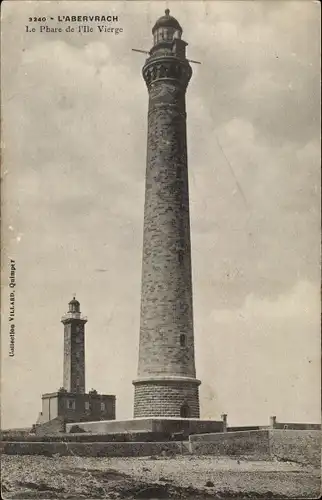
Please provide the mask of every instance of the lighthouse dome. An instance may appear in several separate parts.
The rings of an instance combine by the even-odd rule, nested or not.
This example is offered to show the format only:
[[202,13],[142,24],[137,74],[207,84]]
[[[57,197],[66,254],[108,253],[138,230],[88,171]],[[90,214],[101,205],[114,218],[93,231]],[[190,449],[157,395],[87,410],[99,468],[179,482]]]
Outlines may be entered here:
[[72,300],[69,303],[69,312],[80,312],[80,303],[74,296]]
[[170,16],[170,12],[168,8],[165,11],[165,15],[159,18],[156,22],[152,30],[153,34],[157,29],[162,28],[172,28],[173,30],[182,32],[182,29],[179,23],[174,17]]
[[80,305],[79,301],[75,298],[75,295],[73,298],[69,303],[71,305]]
[[168,14],[170,13],[169,9],[165,9],[165,15],[159,18],[156,22],[152,30],[153,35],[154,39],[154,46],[159,46],[160,42],[163,45],[167,45],[172,43],[175,39],[180,39],[182,34],[182,29],[180,25],[176,19]]

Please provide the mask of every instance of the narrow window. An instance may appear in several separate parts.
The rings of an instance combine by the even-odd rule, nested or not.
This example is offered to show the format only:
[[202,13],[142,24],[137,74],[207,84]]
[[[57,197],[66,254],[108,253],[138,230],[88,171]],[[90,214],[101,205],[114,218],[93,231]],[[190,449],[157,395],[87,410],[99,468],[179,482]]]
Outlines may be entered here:
[[90,405],[89,401],[85,401],[85,410],[90,410]]
[[180,417],[183,418],[188,418],[190,413],[189,407],[186,403],[182,405],[180,409]]
[[73,410],[75,409],[75,400],[68,399],[67,402],[67,408]]
[[186,335],[184,334],[180,334],[180,346],[182,347],[186,346]]
[[105,411],[105,403],[103,402],[101,402],[101,410],[102,412]]

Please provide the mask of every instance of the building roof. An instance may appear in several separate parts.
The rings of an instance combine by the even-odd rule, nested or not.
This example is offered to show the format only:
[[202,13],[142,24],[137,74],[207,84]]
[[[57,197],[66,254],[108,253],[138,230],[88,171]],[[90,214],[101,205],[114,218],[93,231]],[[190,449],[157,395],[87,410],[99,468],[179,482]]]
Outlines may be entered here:
[[170,12],[168,8],[165,11],[165,15],[159,18],[156,22],[152,30],[152,34],[154,31],[160,27],[169,27],[177,29],[175,30],[180,30],[182,33],[182,29],[179,23],[174,17],[170,16]]

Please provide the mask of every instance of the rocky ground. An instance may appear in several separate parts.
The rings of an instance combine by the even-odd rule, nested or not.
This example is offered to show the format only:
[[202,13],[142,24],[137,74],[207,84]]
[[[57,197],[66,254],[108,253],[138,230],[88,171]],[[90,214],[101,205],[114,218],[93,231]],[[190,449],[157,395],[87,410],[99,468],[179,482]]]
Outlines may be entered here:
[[79,499],[83,498],[90,499],[104,498],[109,499],[187,499],[192,500],[213,498],[221,500],[255,498],[319,498],[321,471],[317,468],[286,462],[271,462],[230,459],[226,458],[186,456],[138,458],[100,458],[24,456],[13,456],[3,455],[1,459],[2,477],[2,494],[5,499]]

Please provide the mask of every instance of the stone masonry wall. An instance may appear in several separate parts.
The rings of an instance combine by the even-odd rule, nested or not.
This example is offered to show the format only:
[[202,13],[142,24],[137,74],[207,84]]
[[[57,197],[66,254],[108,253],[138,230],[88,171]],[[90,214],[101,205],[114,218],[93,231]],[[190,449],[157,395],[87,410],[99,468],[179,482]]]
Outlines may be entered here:
[[317,466],[321,465],[321,439],[322,433],[318,430],[286,430],[264,429],[258,430],[201,434],[192,435],[189,437],[191,453],[199,455],[204,455],[208,454],[213,455],[246,456],[260,460],[275,459],[287,461],[292,461],[309,464]]
[[[223,421],[201,420],[198,418],[186,418],[148,417],[146,418],[137,418],[130,420],[124,420],[89,422],[81,422],[76,424],[85,430],[89,437],[94,434],[99,435],[104,434],[107,436],[125,435],[130,439],[131,436],[139,436],[136,441],[146,441],[140,436],[145,435],[150,437],[146,438],[151,441],[162,441],[160,435],[167,435],[168,439],[173,437],[173,433],[178,434],[184,434],[185,438],[193,434],[223,432]],[[66,424],[66,432],[70,432],[73,424]]]
[[[67,422],[91,421],[96,420],[104,420],[115,419],[116,407],[116,399],[114,395],[104,395],[100,394],[96,395],[72,393],[59,393],[59,405],[58,403],[59,411],[59,415],[65,418]],[[74,405],[72,409],[68,405],[68,401],[73,401]],[[86,408],[85,403],[89,403],[89,408]],[[104,403],[104,409],[101,408],[101,403]]]
[[180,417],[180,410],[183,405],[187,404],[189,408],[189,418],[199,418],[199,408],[198,387],[196,384],[180,383],[165,383],[147,383],[137,384],[135,387],[134,412],[134,418],[139,417],[156,417],[160,416],[167,417]]
[[283,430],[283,429],[294,430],[321,430],[321,424],[315,424],[295,423],[284,423],[276,422],[273,428]]
[[322,435],[321,430],[283,430],[275,429],[273,430],[269,430],[269,440],[271,456],[278,459],[307,463],[317,465],[321,465],[321,437]]
[[64,456],[75,456],[102,457],[117,457],[144,456],[159,455],[163,452],[177,454],[181,454],[185,452],[181,442],[145,442],[137,443],[113,442],[115,443],[101,442],[88,443],[54,442],[47,443],[41,442],[3,442],[1,445],[1,453],[11,455],[38,455],[51,456],[57,454]]
[[260,430],[258,431],[246,431],[218,433],[212,433],[200,435],[193,435],[189,438],[191,445],[191,453],[198,455],[205,455],[207,454],[221,456],[219,455],[238,456],[251,456],[255,459],[270,459],[269,436],[269,430]]
[[69,392],[77,392],[82,394],[85,393],[85,356],[84,321],[74,319],[64,323],[64,388]]
[[35,428],[35,432],[37,436],[43,436],[49,434],[63,433],[65,430],[65,424],[63,419],[59,417],[58,417],[42,424],[36,426]]
[[[124,421],[117,420],[89,422],[82,422],[77,424],[87,432],[96,433],[103,433],[107,434],[112,433],[128,433],[141,431],[142,432],[153,432],[153,419],[139,419],[137,420],[122,420]],[[66,431],[70,432],[73,424],[66,424]]]
[[[317,466],[321,465],[321,431],[279,431],[263,430],[261,431],[249,431],[234,433],[224,433],[208,434],[207,438],[200,439],[200,435],[190,436],[190,453],[198,455],[212,454],[210,455],[247,456],[259,460],[267,460],[275,458],[311,464]],[[157,455],[163,452],[178,454],[187,453],[188,449],[179,442],[94,442],[90,443],[78,442],[19,442],[1,441],[1,453],[15,455],[40,455],[51,456],[58,453],[63,456],[73,455],[84,456],[146,456]]]
[[71,325],[69,324],[65,324],[64,327],[64,350],[63,373],[63,386],[65,390],[70,391],[71,387]]
[[[184,103],[181,102],[180,112],[174,107],[156,107],[151,97],[148,130],[148,160],[146,178],[142,283],[140,343],[139,362],[139,376],[165,374],[195,376],[192,303],[191,265],[188,184],[186,157]],[[180,334],[186,335],[184,348],[180,344]],[[159,92],[167,85],[163,82]]]

